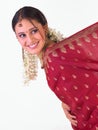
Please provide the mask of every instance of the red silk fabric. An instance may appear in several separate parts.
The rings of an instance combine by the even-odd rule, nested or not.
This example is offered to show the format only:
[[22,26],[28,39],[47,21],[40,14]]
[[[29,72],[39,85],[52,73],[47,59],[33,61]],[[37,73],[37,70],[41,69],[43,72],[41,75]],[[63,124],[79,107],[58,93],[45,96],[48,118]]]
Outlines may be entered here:
[[78,123],[77,127],[72,126],[74,130],[98,130],[98,23],[95,23],[69,37],[58,43],[54,44],[46,50],[44,57],[44,66],[46,74],[47,81],[49,86],[51,89],[61,101],[69,105],[71,109],[71,113],[75,115],[77,119]]

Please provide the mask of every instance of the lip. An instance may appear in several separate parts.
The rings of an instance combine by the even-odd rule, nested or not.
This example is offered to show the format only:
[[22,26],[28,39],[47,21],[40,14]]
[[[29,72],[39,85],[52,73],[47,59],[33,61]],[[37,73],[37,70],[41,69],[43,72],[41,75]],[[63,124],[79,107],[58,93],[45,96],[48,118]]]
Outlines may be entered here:
[[31,45],[27,46],[29,47],[27,48],[34,49],[38,46],[38,42],[36,43],[35,43]]

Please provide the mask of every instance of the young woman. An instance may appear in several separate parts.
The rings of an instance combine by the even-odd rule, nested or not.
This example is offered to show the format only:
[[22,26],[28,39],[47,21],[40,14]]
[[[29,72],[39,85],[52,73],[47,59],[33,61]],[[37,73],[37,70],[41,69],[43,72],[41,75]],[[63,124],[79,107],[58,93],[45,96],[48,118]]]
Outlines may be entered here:
[[18,10],[15,14],[12,20],[12,27],[18,40],[22,47],[23,58],[25,70],[26,75],[29,80],[33,80],[36,76],[36,56],[38,56],[41,62],[41,66],[45,71],[47,82],[50,88],[62,102],[62,106],[64,110],[65,114],[70,121],[74,130],[98,130],[98,23],[96,23],[86,28],[67,38],[62,38],[62,35],[55,35],[48,26],[47,20],[41,11],[33,7],[26,6]]

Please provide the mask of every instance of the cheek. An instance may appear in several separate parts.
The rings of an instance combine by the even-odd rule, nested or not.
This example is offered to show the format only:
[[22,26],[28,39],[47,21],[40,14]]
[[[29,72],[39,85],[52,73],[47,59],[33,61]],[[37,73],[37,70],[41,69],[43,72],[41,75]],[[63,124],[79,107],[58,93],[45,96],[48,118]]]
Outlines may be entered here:
[[22,40],[18,39],[19,44],[23,47],[25,46],[25,42]]
[[41,33],[38,33],[34,35],[34,38],[37,39],[42,40],[44,38],[39,34]]
[[25,41],[20,38],[21,37],[16,36],[17,39],[20,45],[23,47],[25,46]]
[[41,32],[37,34],[37,37],[43,41],[45,41],[45,33],[46,32],[42,31]]

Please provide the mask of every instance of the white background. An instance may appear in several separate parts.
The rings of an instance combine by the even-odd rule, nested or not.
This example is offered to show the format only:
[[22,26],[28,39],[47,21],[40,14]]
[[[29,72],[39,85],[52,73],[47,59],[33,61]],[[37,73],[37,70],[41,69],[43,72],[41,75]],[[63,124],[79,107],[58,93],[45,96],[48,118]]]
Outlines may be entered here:
[[41,70],[39,65],[39,74],[37,80],[32,82],[29,86],[24,86],[23,83],[23,70],[22,65],[21,48],[12,30],[11,25],[11,21],[14,14],[20,7],[27,5],[33,6],[39,8],[44,13],[48,20],[49,26],[64,34],[65,38],[66,37],[76,32],[85,27],[98,21],[98,0],[42,0],[8,0],[10,1],[3,0],[0,4],[0,130],[72,130],[72,129],[69,122],[66,118],[61,107],[61,103],[59,100],[53,93],[49,88],[45,79],[45,75],[43,70]]

